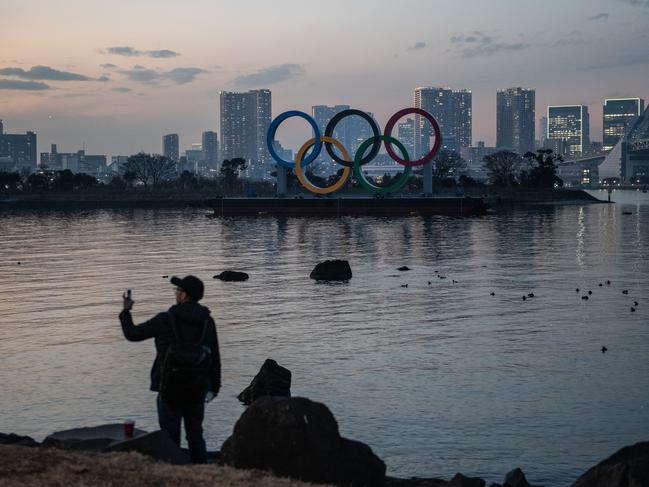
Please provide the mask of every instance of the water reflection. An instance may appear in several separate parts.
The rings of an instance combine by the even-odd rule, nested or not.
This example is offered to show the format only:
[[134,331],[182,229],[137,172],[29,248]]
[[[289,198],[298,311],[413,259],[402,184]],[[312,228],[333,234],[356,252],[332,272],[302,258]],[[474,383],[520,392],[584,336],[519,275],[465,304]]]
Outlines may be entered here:
[[[458,470],[497,481],[510,468],[520,465],[537,484],[564,485],[590,465],[639,438],[649,418],[648,306],[629,313],[629,299],[646,296],[648,290],[646,248],[649,220],[646,206],[633,206],[634,216],[622,216],[618,204],[519,210],[480,218],[454,219],[444,217],[307,219],[241,218],[209,219],[199,210],[133,210],[76,212],[6,212],[1,217],[0,306],[4,311],[0,333],[0,407],[17,432],[41,438],[51,430],[133,417],[145,428],[156,428],[153,397],[146,391],[153,344],[125,344],[116,317],[122,290],[133,288],[136,301],[135,317],[139,322],[170,305],[174,297],[165,275],[197,274],[206,281],[205,303],[214,311],[222,343],[224,383],[222,394],[208,410],[206,429],[210,448],[220,447],[242,410],[234,399],[268,356],[293,370],[293,393],[325,402],[337,417],[342,433],[368,443],[387,462],[390,475],[451,476]],[[307,277],[317,261],[329,258],[348,258],[352,264],[354,278],[346,284],[317,284]],[[250,281],[225,284],[210,277],[228,267],[250,272]],[[573,289],[594,289],[587,303]],[[532,290],[536,297],[524,301],[520,298]],[[604,343],[610,350],[605,356],[598,351]],[[628,298],[621,294],[622,287],[631,290]],[[396,272],[404,264],[413,270]],[[598,287],[607,278],[613,285]]]

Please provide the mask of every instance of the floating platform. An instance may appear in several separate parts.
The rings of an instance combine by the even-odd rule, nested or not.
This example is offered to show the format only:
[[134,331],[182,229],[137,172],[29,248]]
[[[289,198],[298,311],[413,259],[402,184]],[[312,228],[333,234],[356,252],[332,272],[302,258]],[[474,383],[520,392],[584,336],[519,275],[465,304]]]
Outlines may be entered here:
[[392,217],[397,216],[421,216],[444,215],[457,217],[479,215],[486,213],[488,206],[482,198],[460,197],[414,197],[392,198],[356,197],[326,198],[310,197],[304,198],[216,198],[207,200],[206,204],[215,211],[210,217],[255,216],[325,217],[358,216]]

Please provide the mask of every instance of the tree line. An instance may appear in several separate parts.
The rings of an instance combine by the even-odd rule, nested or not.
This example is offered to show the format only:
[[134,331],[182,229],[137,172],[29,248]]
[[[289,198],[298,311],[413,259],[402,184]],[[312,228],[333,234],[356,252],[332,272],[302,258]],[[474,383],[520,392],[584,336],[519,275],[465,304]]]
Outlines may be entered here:
[[[101,183],[93,176],[82,173],[73,173],[69,170],[54,171],[43,168],[35,173],[24,175],[14,172],[0,172],[0,192],[29,191],[60,191],[67,192],[102,187],[115,191],[123,191],[137,187],[147,190],[193,190],[206,189],[228,193],[239,191],[243,183],[240,179],[241,174],[247,167],[246,161],[240,157],[222,161],[218,179],[210,179],[185,171],[179,174],[176,162],[161,155],[141,153],[130,156],[120,167],[120,173],[116,175],[106,184]],[[522,156],[513,152],[504,150],[485,156],[482,162],[490,184],[505,187],[520,186],[534,188],[546,188],[561,187],[563,183],[556,173],[557,165],[563,159],[547,149],[527,153]],[[459,183],[466,186],[479,185],[476,181],[466,175],[466,162],[457,151],[443,150],[434,158],[433,175],[434,185],[451,187]],[[313,164],[306,169],[305,174],[312,183],[319,186],[328,186],[340,177],[342,168],[335,174],[327,177],[317,174],[317,165]],[[422,167],[414,171],[405,189],[414,191],[422,187]],[[289,169],[287,175],[288,189],[300,187],[294,172]],[[254,183],[246,180],[246,185],[266,190],[270,183]],[[381,184],[388,184],[396,177],[386,173],[381,179]],[[354,187],[359,185],[350,177],[349,186]]]

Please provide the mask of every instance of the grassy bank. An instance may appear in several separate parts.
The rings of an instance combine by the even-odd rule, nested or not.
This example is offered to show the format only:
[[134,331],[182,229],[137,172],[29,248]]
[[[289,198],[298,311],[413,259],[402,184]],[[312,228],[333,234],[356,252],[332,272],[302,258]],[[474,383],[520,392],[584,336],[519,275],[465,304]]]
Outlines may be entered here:
[[176,466],[157,462],[138,453],[81,453],[49,448],[31,448],[19,446],[0,445],[0,486],[66,486],[75,485],[98,486],[122,486],[127,485],[169,487],[180,485],[202,486],[281,487],[307,487],[316,485],[288,479],[273,477],[264,472],[209,465],[191,466]]

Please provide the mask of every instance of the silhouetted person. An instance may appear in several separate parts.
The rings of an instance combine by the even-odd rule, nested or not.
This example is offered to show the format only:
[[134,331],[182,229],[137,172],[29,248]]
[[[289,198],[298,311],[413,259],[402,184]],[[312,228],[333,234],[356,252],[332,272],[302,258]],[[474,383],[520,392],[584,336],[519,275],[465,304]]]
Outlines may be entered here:
[[220,357],[216,327],[208,308],[197,303],[204,296],[204,287],[201,280],[193,276],[183,278],[173,277],[169,281],[176,286],[175,293],[176,304],[140,325],[134,325],[130,312],[135,302],[128,296],[124,295],[123,310],[119,316],[124,335],[128,341],[140,341],[151,338],[155,338],[156,357],[151,370],[151,390],[158,392],[157,405],[160,428],[166,431],[174,442],[180,446],[181,420],[184,420],[186,436],[191,458],[194,463],[206,463],[207,455],[202,426],[204,415],[205,403],[210,401],[218,394],[221,383]]

